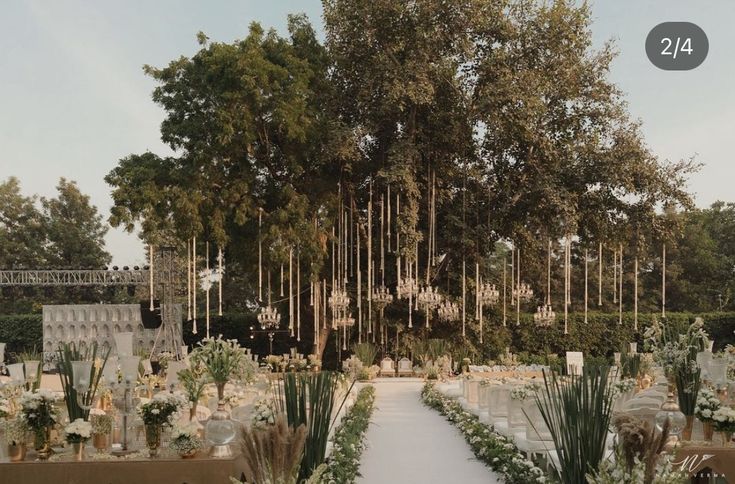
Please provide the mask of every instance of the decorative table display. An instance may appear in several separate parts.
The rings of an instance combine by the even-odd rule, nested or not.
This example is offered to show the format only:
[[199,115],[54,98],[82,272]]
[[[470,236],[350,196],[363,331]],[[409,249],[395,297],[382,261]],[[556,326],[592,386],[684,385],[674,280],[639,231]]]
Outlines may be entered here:
[[201,448],[203,446],[203,442],[199,437],[199,429],[195,424],[191,423],[182,426],[175,426],[172,431],[171,440],[169,447],[176,452],[183,458],[193,458]]

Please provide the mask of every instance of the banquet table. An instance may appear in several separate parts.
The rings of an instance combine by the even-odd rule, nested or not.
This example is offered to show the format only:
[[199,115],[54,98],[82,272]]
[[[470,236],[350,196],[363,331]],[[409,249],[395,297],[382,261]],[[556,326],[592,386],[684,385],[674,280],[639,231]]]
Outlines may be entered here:
[[168,457],[164,456],[156,459],[129,459],[117,458],[113,460],[94,460],[90,458],[81,462],[64,460],[43,462],[33,461],[30,454],[24,462],[11,463],[6,460],[0,461],[0,483],[45,484],[215,484],[224,484],[229,482],[229,477],[240,477],[243,467],[243,459],[239,456],[226,459],[212,459],[204,455],[189,459],[182,459],[177,456]]
[[[676,450],[676,455],[672,463],[676,469],[677,467],[693,476],[704,478],[704,482],[710,482],[710,478],[719,478],[731,483],[735,483],[735,447],[706,446],[696,445],[686,445]],[[700,478],[695,480],[700,483]]]

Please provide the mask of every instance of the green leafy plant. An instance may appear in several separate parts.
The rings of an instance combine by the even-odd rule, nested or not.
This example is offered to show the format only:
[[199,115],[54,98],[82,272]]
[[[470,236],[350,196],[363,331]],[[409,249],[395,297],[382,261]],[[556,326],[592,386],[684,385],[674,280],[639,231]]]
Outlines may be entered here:
[[216,338],[205,338],[192,352],[190,356],[191,365],[205,367],[214,384],[223,384],[232,379],[240,379],[249,380],[253,375],[255,370],[245,351],[236,340],[225,340],[220,336]]
[[88,391],[81,396],[82,403],[86,406],[91,406],[94,400],[110,350],[108,349],[102,352],[98,352],[98,346],[95,341],[91,345],[80,347],[73,343],[62,343],[57,351],[57,365],[70,421],[80,418],[88,420],[89,409],[85,410],[81,408],[77,399],[77,392],[73,386],[74,379],[72,361],[94,361],[89,378],[91,383]]
[[375,361],[378,351],[377,346],[371,343],[361,343],[355,344],[352,348],[353,352],[362,363],[366,367],[370,367]]
[[559,459],[558,477],[563,484],[586,484],[586,475],[597,471],[604,457],[607,435],[612,413],[614,395],[613,382],[609,367],[589,367],[585,365],[581,374],[562,377],[555,373],[544,371],[544,387],[536,396],[538,407],[551,434]]
[[[277,402],[283,406],[290,428],[305,425],[307,433],[304,457],[301,462],[300,479],[308,479],[315,469],[324,462],[329,433],[334,423],[333,416],[339,378],[335,372],[320,372],[311,374],[307,373],[288,373],[284,374],[283,384],[277,387],[281,394]],[[352,386],[350,386],[339,406],[336,413],[340,410]]]

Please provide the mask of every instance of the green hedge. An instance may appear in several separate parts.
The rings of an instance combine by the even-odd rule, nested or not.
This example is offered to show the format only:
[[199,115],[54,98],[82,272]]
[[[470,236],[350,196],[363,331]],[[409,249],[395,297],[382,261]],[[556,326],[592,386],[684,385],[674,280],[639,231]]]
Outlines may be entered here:
[[[575,313],[569,315],[568,334],[564,334],[563,316],[557,313],[557,322],[551,327],[537,327],[533,322],[533,314],[521,314],[520,325],[516,325],[515,319],[509,321],[506,327],[495,324],[486,325],[483,345],[478,345],[486,359],[496,358],[508,345],[514,353],[526,352],[533,353],[553,353],[562,355],[567,351],[581,351],[590,356],[609,356],[627,346],[629,342],[635,341],[639,342],[639,351],[643,351],[643,333],[650,324],[654,314],[638,314],[638,330],[634,330],[633,313],[623,313],[622,324],[619,324],[619,314],[589,312],[587,324],[583,314]],[[723,349],[727,344],[735,344],[735,336],[732,331],[735,327],[735,313],[667,313],[666,323],[674,326],[681,334],[696,317],[702,317],[705,322],[705,328],[715,342],[715,350]]]
[[34,345],[39,352],[42,348],[42,314],[13,314],[11,315],[0,315],[0,342],[5,342],[7,345],[5,350],[6,362],[8,362],[11,354],[33,349]]

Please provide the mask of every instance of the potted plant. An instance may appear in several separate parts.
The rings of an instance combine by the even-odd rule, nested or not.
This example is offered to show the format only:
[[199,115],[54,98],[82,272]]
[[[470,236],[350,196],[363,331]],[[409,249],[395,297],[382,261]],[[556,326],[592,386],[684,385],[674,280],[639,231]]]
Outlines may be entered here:
[[137,409],[145,428],[146,444],[151,458],[157,457],[161,442],[161,434],[163,426],[171,426],[176,419],[178,412],[183,408],[184,404],[183,398],[177,394],[166,392],[160,392],[147,402],[140,404]]
[[169,447],[176,452],[183,458],[191,458],[195,456],[203,444],[202,440],[199,437],[198,428],[190,423],[183,426],[175,426],[172,431],[171,440]]
[[21,396],[20,400],[21,410],[21,415],[27,424],[29,429],[34,434],[34,445],[39,460],[46,460],[51,455],[50,436],[51,429],[55,426],[58,420],[58,412],[55,405],[58,399],[54,393],[46,389],[41,389],[31,392],[24,392]]
[[732,439],[732,435],[735,430],[735,412],[732,408],[723,406],[714,412],[712,417],[715,429],[721,434],[723,446],[727,446]]
[[695,415],[703,424],[703,430],[705,441],[712,441],[714,426],[714,420],[713,418],[716,411],[720,409],[721,403],[715,393],[708,389],[701,389],[696,401]]
[[72,445],[72,449],[74,460],[79,461],[84,460],[84,448],[85,444],[92,434],[92,427],[90,423],[80,418],[78,418],[64,428],[65,440]]
[[113,421],[113,417],[109,415],[103,410],[96,408],[92,408],[90,411],[90,423],[92,427],[93,445],[98,452],[101,453],[108,449],[110,445]]
[[27,449],[26,444],[29,430],[27,425],[23,418],[19,416],[7,420],[3,423],[6,443],[8,447],[8,456],[10,461],[13,462],[23,461],[25,458]]

